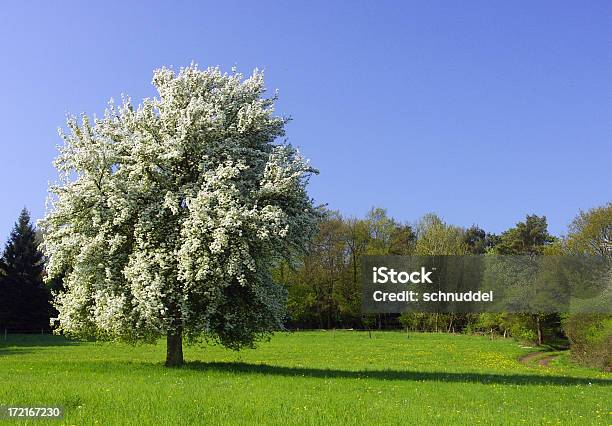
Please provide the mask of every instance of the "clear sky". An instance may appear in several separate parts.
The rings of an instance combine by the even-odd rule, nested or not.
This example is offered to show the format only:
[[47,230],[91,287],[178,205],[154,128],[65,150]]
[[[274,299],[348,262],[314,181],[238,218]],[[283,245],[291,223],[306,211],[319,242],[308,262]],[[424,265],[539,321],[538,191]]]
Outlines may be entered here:
[[465,226],[475,223],[491,232],[501,232],[531,213],[548,216],[551,232],[561,235],[577,212],[612,200],[612,3],[608,0],[583,2],[569,1],[321,1],[142,2],[6,2],[0,12],[0,183],[0,238],[4,241],[21,208],[26,205],[37,219],[44,215],[47,184],[56,177],[51,163],[58,143],[57,128],[63,124],[66,113],[102,113],[108,99],[126,92],[137,102],[155,94],[150,83],[153,69],[165,65],[179,67],[194,61],[202,66],[217,65],[228,71],[233,65],[246,74],[256,67],[265,69],[268,89],[279,89],[278,113],[293,116],[287,136],[322,172],[311,183],[311,196],[348,215],[363,216],[371,206],[383,206],[397,219],[410,222],[433,210],[450,223]]

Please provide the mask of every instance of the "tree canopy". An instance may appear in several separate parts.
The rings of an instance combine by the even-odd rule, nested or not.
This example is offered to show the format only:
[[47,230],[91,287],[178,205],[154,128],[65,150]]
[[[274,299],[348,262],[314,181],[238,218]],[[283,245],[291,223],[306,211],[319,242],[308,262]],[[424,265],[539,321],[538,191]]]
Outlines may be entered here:
[[581,254],[588,254],[612,257],[612,203],[607,203],[606,205],[585,211],[581,211],[578,215],[572,222],[570,226],[570,232],[567,238],[567,246],[571,252]]
[[547,221],[545,216],[527,215],[525,221],[517,223],[515,227],[504,232],[495,248],[497,253],[505,255],[532,255],[541,254],[546,246],[554,242],[555,238],[548,233],[548,228]]
[[153,83],[159,95],[135,107],[127,97],[118,108],[111,102],[103,118],[70,117],[67,122],[68,132],[60,132],[65,142],[55,162],[61,181],[50,188],[51,208],[42,223],[45,232],[44,250],[49,259],[48,278],[63,277],[64,292],[56,297],[61,329],[65,334],[132,341],[153,340],[165,334],[168,339],[167,365],[182,364],[182,335],[192,339],[211,338],[233,349],[253,345],[257,338],[283,327],[285,289],[273,282],[269,270],[282,259],[300,252],[315,231],[316,210],[306,192],[308,177],[316,172],[294,147],[276,140],[283,136],[287,119],[273,115],[275,97],[264,98],[264,75],[257,70],[247,79],[237,72],[226,74],[215,68],[201,70],[194,64],[176,73],[165,67],[154,72]]

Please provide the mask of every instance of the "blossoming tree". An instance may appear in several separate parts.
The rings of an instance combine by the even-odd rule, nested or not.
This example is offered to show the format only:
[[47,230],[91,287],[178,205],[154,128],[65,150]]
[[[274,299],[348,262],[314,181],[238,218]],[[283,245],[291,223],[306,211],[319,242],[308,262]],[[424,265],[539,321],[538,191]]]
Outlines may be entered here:
[[132,341],[153,341],[164,335],[167,339],[166,366],[183,364],[182,340],[213,339],[232,349],[253,345],[256,340],[283,326],[285,289],[272,281],[270,270],[276,262],[301,250],[315,230],[316,211],[306,191],[307,180],[315,171],[292,146],[276,142],[284,133],[285,119],[273,115],[274,98],[265,98],[263,74],[256,70],[247,80],[240,73],[223,74],[216,68],[201,70],[193,64],[177,73],[163,67],[154,73],[153,83],[160,95],[134,108],[128,98],[117,108],[111,102],[102,119],[69,117],[59,156],[54,163],[61,177],[50,189],[48,213],[41,223],[44,230],[43,250],[48,258],[47,279],[62,277],[65,290],[56,296],[60,330],[70,336]]

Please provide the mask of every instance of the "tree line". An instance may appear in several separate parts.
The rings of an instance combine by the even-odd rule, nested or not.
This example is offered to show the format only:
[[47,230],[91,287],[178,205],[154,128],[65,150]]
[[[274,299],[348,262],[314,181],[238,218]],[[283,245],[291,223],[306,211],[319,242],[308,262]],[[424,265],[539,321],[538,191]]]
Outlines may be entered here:
[[325,328],[394,329],[403,328],[413,331],[482,333],[514,338],[539,344],[564,345],[571,344],[575,358],[590,364],[606,368],[612,368],[612,315],[500,313],[465,314],[419,313],[366,315],[361,313],[361,262],[364,255],[537,255],[588,254],[612,257],[612,202],[603,206],[582,212],[571,222],[566,237],[554,237],[549,232],[545,216],[527,215],[524,220],[498,235],[486,231],[475,225],[465,228],[446,223],[436,214],[427,214],[415,223],[403,223],[389,216],[384,208],[372,208],[364,218],[344,217],[337,211],[325,211],[320,220],[318,233],[309,246],[307,253],[300,264],[281,263],[275,270],[275,279],[287,285],[289,318],[287,324],[294,329]]

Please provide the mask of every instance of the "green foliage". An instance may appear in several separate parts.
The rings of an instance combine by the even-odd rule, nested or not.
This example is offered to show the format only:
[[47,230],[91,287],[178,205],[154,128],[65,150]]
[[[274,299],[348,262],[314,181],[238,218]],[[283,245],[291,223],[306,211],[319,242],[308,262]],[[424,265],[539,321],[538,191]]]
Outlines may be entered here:
[[399,320],[404,328],[411,331],[428,332],[455,332],[453,331],[464,329],[469,317],[467,314],[443,313],[405,312],[400,315]]
[[461,255],[468,254],[469,248],[465,241],[465,231],[461,228],[451,225],[446,224],[439,218],[432,214],[428,214],[422,219],[417,227],[418,231],[418,238],[415,249],[415,255]]
[[542,254],[545,246],[554,242],[555,238],[548,233],[547,226],[547,221],[545,216],[527,215],[526,221],[517,223],[515,227],[508,230],[503,233],[499,242],[494,249],[498,254],[513,255],[530,254],[528,255]]
[[473,225],[464,232],[464,242],[467,246],[469,254],[479,255],[480,254],[484,254],[493,249],[499,243],[500,237],[494,234],[487,233],[482,229],[475,225]]
[[50,326],[50,317],[55,313],[50,303],[51,294],[43,283],[43,255],[38,249],[38,237],[35,229],[31,223],[29,213],[24,207],[12,230],[0,261],[0,332],[6,330],[19,332],[49,330]]
[[429,314],[417,312],[401,313],[399,320],[402,326],[408,330],[413,331],[433,331],[431,330],[427,330],[427,323],[430,316]]
[[[534,277],[530,262],[531,256],[546,254],[554,254],[555,250],[550,248],[556,244],[556,239],[548,233],[546,216],[527,215],[525,221],[517,223],[516,226],[504,232],[492,248],[492,253],[503,255],[527,256],[522,262],[520,258],[513,258],[512,261],[507,262],[502,258],[488,266],[496,269],[495,278],[504,277],[521,282],[528,283],[533,287],[535,278],[544,279],[543,277]],[[529,341],[540,345],[550,339],[555,340],[559,337],[559,314],[483,314],[478,323],[473,326],[477,329],[488,328],[524,341]],[[533,310],[537,311],[538,298],[528,292],[521,291],[515,296],[522,298],[531,298],[530,305]]]
[[[495,254],[499,245],[513,247],[513,254],[534,254],[559,245],[548,234],[545,218],[530,216],[522,223],[498,237],[474,226],[466,230],[446,223],[435,214],[427,214],[413,227],[401,224],[388,216],[384,209],[372,208],[364,219],[344,218],[337,212],[327,212],[319,224],[319,232],[302,263],[293,268],[284,268],[280,279],[281,269],[276,269],[275,278],[286,284],[289,294],[290,325],[297,328],[374,327],[400,327],[416,331],[475,332],[492,333],[537,343],[555,340],[559,337],[559,315],[485,314],[481,315],[426,313],[413,313],[364,316],[360,314],[361,306],[361,258],[365,255],[386,255],[390,254],[417,255],[434,255]],[[513,268],[506,274],[513,279],[532,276],[530,271]],[[517,235],[521,241],[512,241]]]
[[361,313],[361,260],[364,255],[407,255],[413,253],[416,242],[416,234],[410,225],[402,224],[387,215],[386,209],[374,208],[369,211],[365,219],[345,218],[335,211],[325,211],[318,224],[318,233],[310,245],[300,265],[277,267],[274,271],[274,276],[277,281],[283,283],[288,289],[288,309],[290,317],[289,325],[300,328],[371,327],[381,318],[365,318]]
[[562,322],[563,328],[570,340],[572,357],[576,360],[585,364],[595,366],[603,369],[607,371],[612,371],[612,315],[594,314],[573,314],[565,317]]
[[591,209],[585,212],[581,211],[578,216],[574,219],[570,226],[570,232],[567,238],[567,247],[570,252],[578,254],[587,254],[605,256],[612,256],[612,201],[603,206]]
[[0,268],[6,276],[10,276],[30,282],[42,281],[43,265],[43,255],[38,249],[39,243],[36,232],[31,222],[29,212],[24,208],[21,212],[17,221],[14,226],[4,250],[3,256],[0,260]]
[[465,332],[470,333],[478,332],[496,334],[507,336],[512,324],[511,315],[504,313],[480,313],[473,316],[472,320],[465,329]]
[[[593,315],[577,313],[565,317],[562,322],[563,328],[570,340],[572,355],[575,359],[586,364],[600,367],[608,370],[612,369],[612,315]],[[570,226],[570,232],[565,241],[565,248],[569,253],[579,255],[597,255],[612,260],[612,202],[600,207],[591,209],[586,212],[581,211]]]

